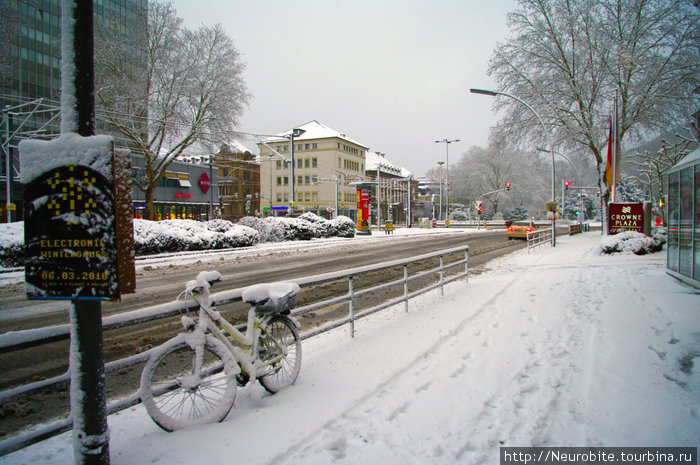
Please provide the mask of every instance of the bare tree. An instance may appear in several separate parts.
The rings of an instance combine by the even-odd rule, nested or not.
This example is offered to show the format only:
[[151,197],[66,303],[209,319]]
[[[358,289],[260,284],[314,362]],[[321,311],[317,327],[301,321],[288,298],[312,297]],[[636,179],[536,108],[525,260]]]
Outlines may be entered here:
[[96,61],[98,73],[97,97],[109,126],[125,139],[129,146],[145,157],[145,175],[138,187],[146,194],[146,217],[152,220],[154,190],[170,164],[189,147],[196,143],[213,146],[231,139],[239,118],[250,98],[242,74],[245,67],[237,50],[220,25],[209,27],[203,26],[194,31],[183,28],[172,4],[150,1],[146,26],[134,31],[145,31],[145,36],[134,35],[125,37],[118,32],[107,29],[98,30],[101,43]]
[[[655,194],[662,200],[667,193],[665,181],[666,173],[692,151],[699,147],[698,132],[696,127],[691,126],[684,132],[676,133],[674,137],[667,139],[662,139],[660,148],[655,150],[649,149],[638,151],[631,155],[631,163],[638,171],[637,175],[633,177],[637,182],[646,188],[649,198],[653,199]],[[665,209],[661,209],[661,215],[665,225],[667,220]]]
[[[458,201],[471,205],[480,198],[489,204],[493,213],[498,213],[501,209],[501,202],[511,206],[521,206],[531,210],[534,201],[543,201],[546,196],[546,186],[544,174],[546,169],[536,154],[519,151],[512,146],[507,144],[492,142],[487,148],[471,147],[459,160],[455,167],[450,170],[451,183],[452,189]],[[505,188],[506,183],[511,183],[511,189],[507,194],[502,192],[485,196],[484,194]]]
[[496,99],[496,108],[506,112],[496,132],[510,140],[552,144],[559,150],[582,148],[595,159],[606,205],[609,195],[604,179],[609,120],[613,100],[617,94],[619,105],[619,130],[622,138],[638,138],[646,131],[658,131],[677,126],[696,110],[697,98],[693,93],[700,83],[700,37],[698,33],[700,14],[689,0],[518,0],[519,9],[509,15],[509,24],[515,36],[496,47],[489,69],[500,91],[514,95],[529,103],[544,120],[551,133],[543,134],[539,124],[526,107],[511,99]]

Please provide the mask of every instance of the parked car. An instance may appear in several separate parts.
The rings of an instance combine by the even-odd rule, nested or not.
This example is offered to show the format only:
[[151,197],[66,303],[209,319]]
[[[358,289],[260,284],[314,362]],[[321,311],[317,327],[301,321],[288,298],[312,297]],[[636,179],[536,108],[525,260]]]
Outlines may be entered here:
[[508,231],[507,235],[509,240],[514,239],[527,239],[527,233],[528,233],[536,229],[537,227],[533,221],[515,221],[508,227]]

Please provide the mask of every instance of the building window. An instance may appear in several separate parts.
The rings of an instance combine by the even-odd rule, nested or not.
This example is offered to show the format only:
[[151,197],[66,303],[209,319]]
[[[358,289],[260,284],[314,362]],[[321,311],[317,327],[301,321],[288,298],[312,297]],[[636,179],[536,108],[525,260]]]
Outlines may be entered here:
[[307,192],[305,194],[305,200],[306,202],[310,202],[311,196],[310,198],[310,194],[311,193]]
[[318,147],[317,143],[313,143],[312,147],[314,150],[318,148]]
[[283,197],[284,198],[284,202],[288,202],[289,200],[289,194],[287,193],[285,193]]
[[282,179],[281,177],[277,177],[276,179],[277,183],[278,186],[282,185]]
[[297,183],[298,185],[302,185],[303,183],[303,176],[299,175],[297,179]]
[[304,166],[305,168],[309,168],[310,166],[310,159],[306,158],[305,160],[304,158]]
[[282,200],[282,195],[281,193],[277,193],[277,202],[281,202]]
[[306,175],[308,176],[305,176],[305,185],[310,185],[310,176]]
[[289,179],[286,175],[284,178],[284,184],[285,186],[289,185]]
[[277,169],[281,169],[282,167],[282,162],[283,161],[279,160],[276,163]]
[[312,158],[312,167],[315,168],[317,167],[318,163],[318,162],[317,158]]
[[302,168],[303,164],[303,160],[301,159],[297,159],[297,168],[300,169]]
[[308,150],[310,149],[310,144],[306,143],[308,144],[305,144],[305,149]]

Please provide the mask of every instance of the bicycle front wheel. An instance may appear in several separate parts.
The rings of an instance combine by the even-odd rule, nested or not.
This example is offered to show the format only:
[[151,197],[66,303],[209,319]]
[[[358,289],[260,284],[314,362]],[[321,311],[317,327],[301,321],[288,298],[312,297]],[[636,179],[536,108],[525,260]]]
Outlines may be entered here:
[[160,347],[145,365],[141,379],[141,399],[151,417],[158,426],[167,431],[173,431],[194,425],[222,421],[230,411],[234,403],[237,386],[235,376],[238,371],[236,365],[227,349],[217,340],[207,335],[202,350],[201,372],[197,373],[196,365],[197,355],[183,337],[179,336]]
[[277,316],[272,318],[260,337],[258,350],[261,361],[266,365],[263,370],[264,374],[258,379],[262,386],[270,393],[276,393],[281,389],[294,383],[299,373],[301,364],[301,342],[295,325],[291,320],[283,316]]

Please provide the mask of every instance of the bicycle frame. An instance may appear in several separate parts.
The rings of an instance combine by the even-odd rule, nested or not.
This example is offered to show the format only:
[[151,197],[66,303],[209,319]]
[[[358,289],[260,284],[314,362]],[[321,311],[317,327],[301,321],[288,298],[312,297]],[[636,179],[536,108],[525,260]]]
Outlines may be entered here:
[[[287,353],[287,349],[273,339],[275,346],[281,354],[264,362],[257,356],[260,337],[267,323],[274,315],[265,315],[258,318],[255,305],[249,308],[245,333],[240,331],[220,315],[221,314],[209,305],[209,288],[205,286],[200,288],[202,292],[202,301],[193,297],[200,307],[199,318],[194,331],[204,334],[207,330],[223,343],[243,369],[243,371],[253,379],[257,377],[260,369],[273,365],[283,359]],[[240,346],[238,347],[230,342],[229,339],[221,328]],[[201,342],[196,345],[203,345],[204,338]]]

